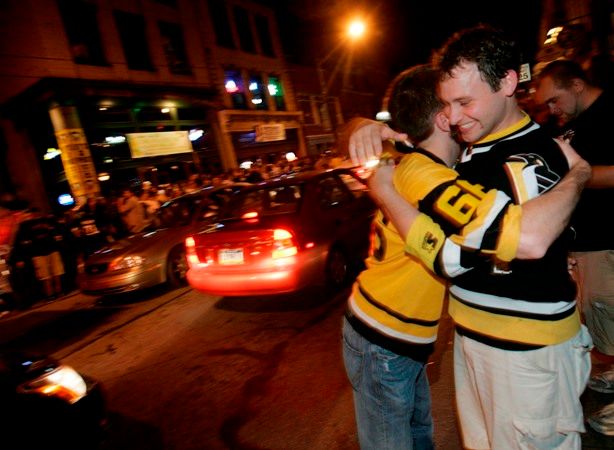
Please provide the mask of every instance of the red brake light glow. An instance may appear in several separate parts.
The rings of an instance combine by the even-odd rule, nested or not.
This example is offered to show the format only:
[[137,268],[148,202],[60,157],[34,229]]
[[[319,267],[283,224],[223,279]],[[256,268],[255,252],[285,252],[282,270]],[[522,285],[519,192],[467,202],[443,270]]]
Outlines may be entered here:
[[253,219],[258,217],[258,212],[254,211],[251,211],[244,213],[241,218],[244,219]]
[[272,254],[272,259],[277,259],[284,258],[296,255],[298,251],[296,244],[295,244],[293,235],[288,230],[282,229],[275,229],[273,233],[274,244],[274,248]]
[[196,265],[200,263],[198,256],[195,249],[195,242],[194,237],[190,236],[185,239],[186,254],[189,265]]

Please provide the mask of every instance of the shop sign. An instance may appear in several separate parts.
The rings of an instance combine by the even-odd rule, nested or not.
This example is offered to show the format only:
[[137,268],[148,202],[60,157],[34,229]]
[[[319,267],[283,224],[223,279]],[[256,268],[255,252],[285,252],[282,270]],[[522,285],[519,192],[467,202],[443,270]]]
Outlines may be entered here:
[[256,142],[267,142],[285,140],[286,138],[286,134],[285,129],[283,124],[262,124],[260,125],[256,125],[255,129],[256,135]]
[[531,81],[531,74],[530,65],[527,63],[520,65],[519,79],[518,80],[520,83],[525,82]]
[[192,145],[189,139],[188,131],[171,131],[169,132],[130,133],[126,134],[131,154],[133,158],[139,158],[191,152],[193,151]]

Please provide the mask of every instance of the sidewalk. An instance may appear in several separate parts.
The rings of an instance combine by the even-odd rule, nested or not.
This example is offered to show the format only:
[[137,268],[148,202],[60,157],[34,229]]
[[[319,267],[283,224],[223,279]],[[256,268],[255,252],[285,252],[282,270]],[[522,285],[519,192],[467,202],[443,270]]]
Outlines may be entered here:
[[35,303],[27,309],[21,310],[17,309],[13,310],[3,311],[0,314],[0,345],[3,345],[21,335],[26,335],[29,331],[71,311],[88,308],[94,305],[97,299],[96,297],[88,296],[76,290],[53,301],[39,301]]

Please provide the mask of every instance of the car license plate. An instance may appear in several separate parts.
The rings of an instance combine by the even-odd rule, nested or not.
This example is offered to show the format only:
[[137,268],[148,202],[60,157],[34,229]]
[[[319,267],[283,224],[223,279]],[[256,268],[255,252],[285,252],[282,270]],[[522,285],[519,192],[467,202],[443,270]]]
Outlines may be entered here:
[[223,264],[227,265],[234,264],[241,264],[244,262],[243,249],[221,249],[218,254],[218,260],[219,264]]

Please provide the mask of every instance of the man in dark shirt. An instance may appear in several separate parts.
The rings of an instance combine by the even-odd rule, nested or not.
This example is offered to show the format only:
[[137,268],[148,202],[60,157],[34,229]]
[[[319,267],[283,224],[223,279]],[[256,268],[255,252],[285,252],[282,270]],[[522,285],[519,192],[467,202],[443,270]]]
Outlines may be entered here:
[[[550,63],[539,73],[535,96],[537,103],[548,107],[551,115],[556,118],[562,133],[570,137],[572,146],[592,167],[592,176],[583,192],[571,221],[575,236],[572,247],[581,306],[585,321],[597,350],[605,355],[614,356],[614,252],[614,235],[609,217],[609,210],[614,203],[614,152],[611,147],[610,128],[614,123],[612,119],[614,100],[610,93],[590,83],[586,74],[577,62],[566,60],[558,60]],[[614,370],[609,370],[592,378],[588,386],[602,392],[614,393]],[[609,415],[610,426],[606,426],[603,417],[596,422],[594,416],[588,422],[601,433],[614,435],[614,404]]]

